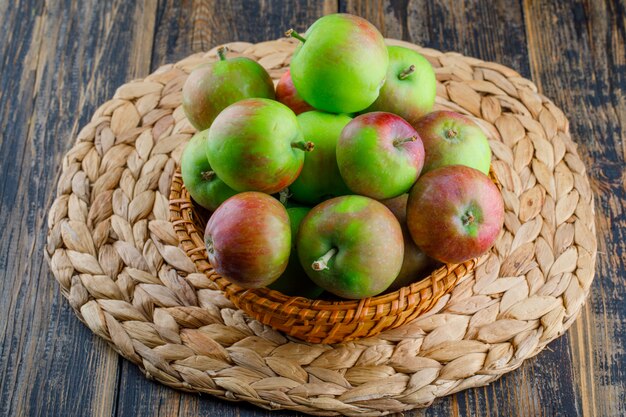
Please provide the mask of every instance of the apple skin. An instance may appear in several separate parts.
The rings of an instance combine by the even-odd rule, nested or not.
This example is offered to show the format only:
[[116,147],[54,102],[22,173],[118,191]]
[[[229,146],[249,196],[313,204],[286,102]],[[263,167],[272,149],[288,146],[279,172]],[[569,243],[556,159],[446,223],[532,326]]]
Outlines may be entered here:
[[[372,112],[355,117],[343,130],[339,139],[336,151],[337,162],[341,175],[347,185],[354,193],[371,197],[375,199],[385,199],[392,198],[407,192],[415,182],[420,174],[424,160],[424,148],[418,134],[412,126],[399,116],[385,112]],[[409,138],[414,138],[397,144]]]
[[183,182],[193,200],[203,207],[211,211],[215,211],[219,205],[237,193],[216,176],[209,163],[206,154],[206,143],[208,136],[208,129],[194,135],[187,144],[182,154],[180,163]]
[[306,41],[298,46],[294,52],[290,65],[292,79],[297,90],[305,101],[316,109],[334,113],[353,113],[365,109],[375,101],[384,82],[389,60],[388,53],[383,37],[377,29],[365,19],[349,14],[333,14],[322,17],[313,23],[304,35]]
[[387,290],[388,292],[397,290],[414,282],[416,282],[423,278],[435,268],[437,262],[429,257],[421,251],[413,241],[409,232],[406,222],[406,211],[409,194],[405,193],[397,197],[381,201],[394,215],[397,219],[402,229],[404,244],[404,255],[402,267],[397,277]]
[[[434,71],[429,61],[416,51],[400,46],[388,46],[389,64],[385,83],[381,89],[377,100],[364,112],[383,111],[396,114],[413,124],[419,119],[432,111],[436,95],[436,79]],[[402,74],[413,65],[414,69],[410,74]]]
[[488,174],[491,162],[491,152],[488,141],[483,131],[468,117],[452,111],[437,111],[429,114],[416,122],[414,126],[422,139],[426,153],[423,174],[440,167],[451,165],[464,165],[477,169],[485,174]]
[[292,183],[298,176],[303,166],[306,143],[295,115],[290,109],[281,103],[269,99],[253,98],[239,101],[223,110],[215,120],[210,130],[207,145],[207,155],[210,165],[221,179],[235,191],[258,191],[270,194],[278,192]]
[[288,69],[280,78],[276,87],[276,100],[284,104],[292,110],[297,115],[309,111],[316,110],[307,103],[306,103],[295,88],[291,75],[290,69]]
[[258,63],[248,58],[238,57],[218,61],[203,65],[192,71],[183,86],[182,95],[182,103],[184,112],[191,123],[197,130],[201,131],[209,128],[216,117],[224,108],[242,99],[256,97],[274,99],[275,95],[273,82],[265,69]]
[[351,193],[340,174],[336,158],[336,145],[343,128],[352,120],[350,116],[339,114],[333,114],[315,111],[301,113],[297,118],[305,139],[315,143],[314,151],[306,154],[302,171],[296,180],[289,186],[289,190],[295,200],[308,205],[314,205],[326,199]]
[[[401,227],[391,212],[378,201],[362,196],[350,195],[330,199],[314,207],[301,223],[297,238],[297,248],[300,261],[305,271],[312,281],[329,292],[344,298],[357,299],[373,296],[382,292],[393,282],[401,269],[404,249]],[[321,262],[324,256],[328,258]]]
[[286,209],[274,198],[266,194],[257,192],[245,192],[236,195],[225,201],[213,214],[208,221],[204,236],[209,260],[215,271],[230,281],[244,288],[257,288],[266,286],[277,280],[287,267],[291,246],[291,233],[290,222]]
[[310,207],[294,207],[286,209],[290,220],[291,233],[292,239],[291,250],[287,267],[283,274],[274,282],[267,287],[290,296],[299,296],[313,299],[319,297],[324,290],[310,280],[301,265],[298,256],[296,246],[296,238],[301,222],[310,211]]
[[502,197],[498,189],[489,177],[476,169],[460,165],[440,167],[420,177],[410,192],[407,207],[407,224],[412,238],[419,248],[430,257],[445,263],[460,263],[479,256],[487,251],[494,243],[503,225],[504,215],[504,205]]

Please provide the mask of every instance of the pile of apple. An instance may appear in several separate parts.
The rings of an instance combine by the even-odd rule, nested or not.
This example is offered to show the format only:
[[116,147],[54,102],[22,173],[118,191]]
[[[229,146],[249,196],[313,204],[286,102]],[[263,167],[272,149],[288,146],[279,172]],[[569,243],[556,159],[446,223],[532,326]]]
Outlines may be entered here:
[[504,223],[503,197],[488,175],[492,153],[483,131],[467,117],[450,111],[432,112],[437,85],[432,65],[413,49],[386,45],[382,36],[367,20],[347,14],[333,14],[318,19],[303,36],[291,31],[287,32],[301,42],[295,51],[289,68],[275,88],[267,72],[254,61],[243,57],[228,59],[224,47],[218,50],[219,60],[193,70],[183,88],[183,107],[189,121],[201,132],[194,136],[183,153],[181,166],[184,184],[195,201],[212,212],[204,235],[209,259],[216,272],[244,288],[270,287],[286,294],[317,298],[323,290],[344,298],[357,299],[400,288],[423,276],[437,262],[458,263],[481,255],[493,245]]

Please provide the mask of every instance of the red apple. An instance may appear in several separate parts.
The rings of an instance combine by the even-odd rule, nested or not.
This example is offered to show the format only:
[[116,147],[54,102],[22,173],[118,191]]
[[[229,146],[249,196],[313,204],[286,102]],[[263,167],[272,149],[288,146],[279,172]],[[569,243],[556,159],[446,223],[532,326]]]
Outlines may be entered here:
[[460,263],[479,256],[488,250],[494,243],[503,225],[504,215],[504,205],[502,197],[497,187],[486,175],[475,169],[465,166],[457,165],[439,168],[424,174],[411,189],[407,206],[407,223],[411,236],[419,248],[430,257],[445,263]]
[[285,207],[274,198],[266,194],[258,192],[243,192],[230,198],[220,205],[210,218],[205,231],[205,242],[209,260],[215,271],[230,281],[246,288],[257,288],[269,285],[281,276],[287,267],[291,248],[291,232],[290,221]]
[[426,155],[422,174],[443,166],[454,165],[465,165],[476,169],[488,175],[491,161],[491,152],[488,141],[483,131],[468,117],[452,111],[438,111],[428,114],[413,125],[422,139]]
[[405,193],[397,197],[381,201],[394,215],[398,220],[401,227],[404,240],[404,256],[401,271],[387,290],[388,291],[394,291],[406,286],[423,278],[433,269],[437,262],[429,257],[420,250],[412,239],[406,223],[406,211],[409,194]]
[[297,115],[301,113],[314,110],[314,108],[304,101],[304,100],[296,90],[291,77],[290,69],[288,69],[281,77],[276,87],[276,99],[288,107]]

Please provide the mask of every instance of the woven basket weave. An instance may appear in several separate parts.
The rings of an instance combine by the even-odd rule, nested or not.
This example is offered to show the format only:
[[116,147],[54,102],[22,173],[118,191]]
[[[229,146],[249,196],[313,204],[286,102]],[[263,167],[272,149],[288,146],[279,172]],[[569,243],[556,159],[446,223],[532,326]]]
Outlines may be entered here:
[[[320,415],[378,416],[430,405],[436,398],[491,382],[518,367],[570,327],[581,309],[593,280],[597,246],[592,193],[583,164],[570,137],[568,123],[562,111],[538,92],[535,85],[510,68],[494,63],[390,40],[421,52],[434,66],[438,82],[436,107],[452,109],[473,117],[488,134],[494,157],[493,168],[502,187],[506,213],[504,231],[482,264],[466,276],[425,315],[403,326],[370,337],[336,345],[303,343],[265,326],[238,310],[206,275],[199,272],[182,249],[169,218],[168,198],[172,179],[183,148],[194,132],[181,110],[181,89],[189,72],[198,64],[215,59],[215,50],[197,54],[120,87],[112,99],[100,106],[64,158],[55,200],[48,215],[47,260],[63,294],[82,322],[152,379],[181,390],[206,393],[228,400],[245,401],[269,409],[288,409]],[[260,43],[229,43],[231,52],[257,59],[276,80],[283,72],[296,45],[287,39]]]
[[479,259],[472,259],[460,264],[446,265],[436,269],[428,276],[396,291],[381,295],[354,300],[336,301],[314,300],[301,297],[292,297],[267,288],[245,289],[216,274],[209,262],[203,237],[207,219],[200,214],[183,183],[179,169],[173,178],[170,197],[170,220],[176,232],[183,249],[192,260],[199,272],[203,273],[216,284],[235,305],[260,322],[304,341],[314,343],[332,343],[345,342],[359,338],[375,336],[381,332],[398,327],[415,319],[435,306],[441,297],[449,293],[460,279],[475,268]]

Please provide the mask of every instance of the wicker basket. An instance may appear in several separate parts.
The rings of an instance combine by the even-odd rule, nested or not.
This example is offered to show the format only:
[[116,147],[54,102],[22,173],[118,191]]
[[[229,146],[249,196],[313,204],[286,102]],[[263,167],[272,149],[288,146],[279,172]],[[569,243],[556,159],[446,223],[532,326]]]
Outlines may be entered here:
[[184,185],[179,169],[173,177],[170,195],[170,218],[183,249],[192,260],[198,270],[211,279],[237,307],[262,323],[304,341],[314,343],[337,343],[375,335],[385,330],[396,328],[420,316],[432,308],[440,298],[451,291],[459,280],[476,267],[478,260],[472,259],[460,264],[450,264],[439,267],[426,278],[393,292],[357,300],[330,301],[289,296],[268,288],[246,289],[230,282],[215,272],[209,262],[204,241],[204,230],[208,219],[203,209],[195,205]]

